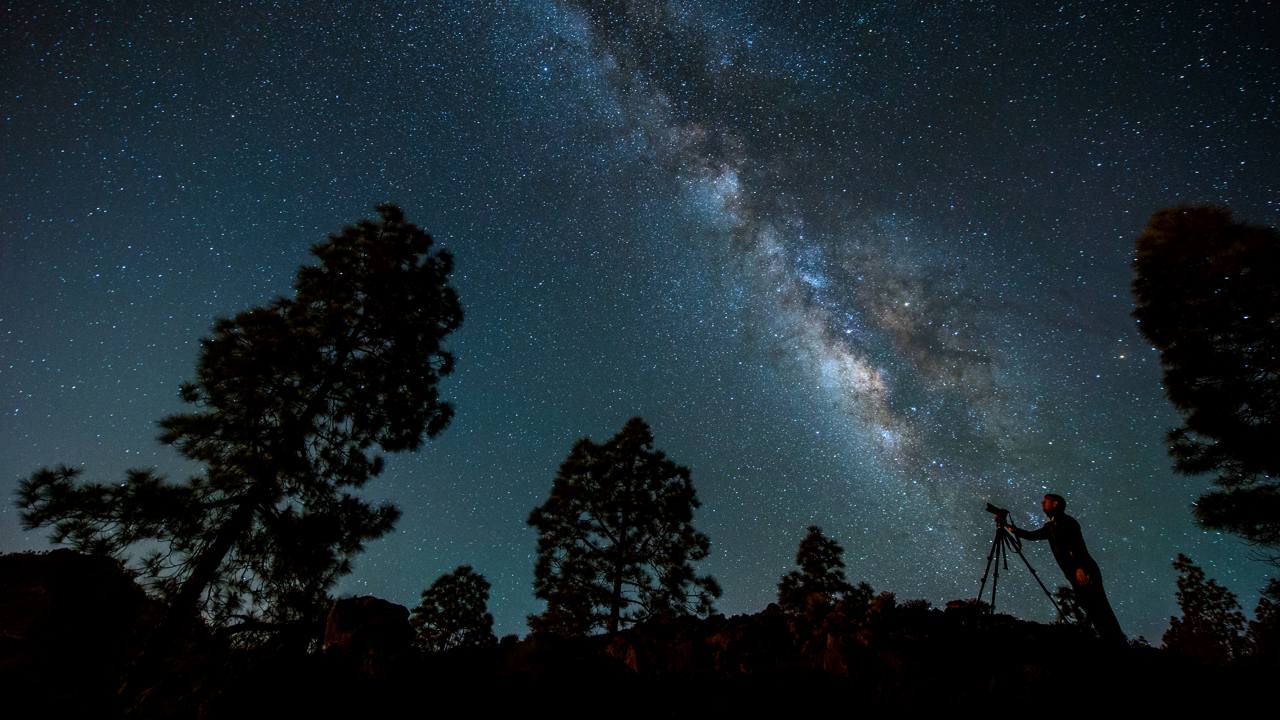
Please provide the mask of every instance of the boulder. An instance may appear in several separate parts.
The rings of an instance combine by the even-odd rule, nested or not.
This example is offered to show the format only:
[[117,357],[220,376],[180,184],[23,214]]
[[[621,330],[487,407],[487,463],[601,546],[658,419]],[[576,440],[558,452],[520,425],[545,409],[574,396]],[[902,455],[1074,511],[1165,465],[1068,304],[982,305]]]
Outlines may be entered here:
[[128,659],[140,649],[144,629],[162,617],[163,609],[135,583],[132,576],[113,558],[60,549],[45,553],[23,553],[0,555],[0,689],[12,709],[12,701],[55,715],[101,713],[115,708],[115,690]]
[[326,619],[323,643],[323,650],[326,656],[337,661],[352,664],[369,677],[384,677],[410,654],[413,632],[409,620],[409,610],[404,606],[371,596],[339,599],[335,601]]

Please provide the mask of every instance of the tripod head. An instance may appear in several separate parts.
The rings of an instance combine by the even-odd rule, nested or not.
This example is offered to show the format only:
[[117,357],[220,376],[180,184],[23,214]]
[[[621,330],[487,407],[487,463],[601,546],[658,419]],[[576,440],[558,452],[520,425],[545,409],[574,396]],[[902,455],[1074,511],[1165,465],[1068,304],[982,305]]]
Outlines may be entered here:
[[995,520],[998,525],[1007,525],[1008,523],[1009,510],[995,506],[989,502],[987,502],[985,510],[993,515]]
[[997,526],[997,538],[1002,538],[1004,542],[1008,542],[1013,543],[1016,549],[1020,548],[1020,542],[1016,534],[1013,530],[1014,526],[1013,522],[1009,519],[1010,511],[1007,509],[998,507],[988,502],[985,509],[989,513],[993,515],[995,523]]

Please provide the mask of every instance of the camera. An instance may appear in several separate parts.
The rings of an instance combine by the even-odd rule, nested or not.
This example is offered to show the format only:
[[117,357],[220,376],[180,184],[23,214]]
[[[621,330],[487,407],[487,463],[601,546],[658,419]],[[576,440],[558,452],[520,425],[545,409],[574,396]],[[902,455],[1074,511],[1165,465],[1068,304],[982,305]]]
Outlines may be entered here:
[[1007,520],[1010,510],[995,506],[988,502],[985,509],[989,513],[995,516],[996,521],[1000,524],[1008,524]]

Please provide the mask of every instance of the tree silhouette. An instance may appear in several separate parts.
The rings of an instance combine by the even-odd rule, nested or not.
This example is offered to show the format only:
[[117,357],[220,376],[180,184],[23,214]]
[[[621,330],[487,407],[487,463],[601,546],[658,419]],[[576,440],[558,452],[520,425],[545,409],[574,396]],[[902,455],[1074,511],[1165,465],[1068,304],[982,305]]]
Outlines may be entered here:
[[1079,604],[1074,589],[1069,586],[1059,586],[1054,594],[1054,598],[1060,611],[1059,615],[1055,620],[1055,624],[1073,624],[1078,626],[1089,627],[1090,623],[1083,609]]
[[1235,595],[1212,579],[1207,579],[1203,570],[1197,566],[1185,555],[1179,554],[1172,566],[1179,572],[1176,597],[1183,617],[1170,617],[1170,626],[1163,636],[1164,647],[1173,652],[1216,664],[1226,664],[1239,657],[1243,650],[1244,616]]
[[494,619],[487,609],[490,586],[487,580],[467,565],[461,565],[451,572],[441,576],[421,594],[421,603],[412,612],[411,623],[415,630],[417,645],[430,652],[440,652],[459,648],[492,646],[497,642],[492,629]]
[[1254,620],[1249,622],[1246,638],[1250,654],[1256,659],[1272,667],[1280,667],[1280,579],[1272,578],[1262,592],[1254,614]]
[[1280,234],[1275,229],[1235,223],[1227,209],[1209,206],[1168,208],[1153,215],[1136,244],[1133,314],[1146,338],[1160,351],[1166,395],[1183,414],[1184,423],[1167,434],[1176,471],[1188,474],[1215,473],[1219,489],[1203,495],[1195,506],[1196,519],[1206,528],[1227,530],[1273,553],[1269,559],[1280,564],[1275,548],[1280,548],[1280,453],[1275,452],[1276,439],[1280,437],[1280,285],[1275,268],[1280,268]]
[[[811,595],[817,593],[828,601],[837,600],[856,589],[847,581],[844,570],[843,549],[836,540],[826,537],[817,525],[807,527],[807,533],[800,543],[796,558],[800,571],[790,571],[782,577],[778,586],[779,605],[786,610],[799,611],[804,609]],[[872,590],[867,585],[868,599]]]
[[654,617],[709,613],[721,590],[712,576],[696,576],[691,562],[704,559],[709,553],[709,538],[692,527],[692,512],[699,504],[688,471],[652,448],[653,436],[641,418],[631,418],[617,435],[600,445],[584,437],[577,442],[558,471],[548,501],[532,511],[527,522],[539,532],[534,594],[547,602],[546,612],[528,619],[534,632],[578,636],[602,627],[613,633],[623,626]]
[[171,605],[164,633],[179,633],[200,610],[213,622],[247,630],[316,615],[335,579],[350,569],[350,557],[391,529],[400,512],[390,504],[373,505],[349,493],[383,471],[382,452],[412,450],[447,427],[453,409],[438,396],[437,382],[452,371],[453,359],[440,342],[462,322],[457,295],[447,283],[453,260],[447,251],[431,252],[432,237],[406,221],[400,208],[382,204],[379,221],[362,221],[310,249],[320,264],[299,268],[294,295],[216,322],[211,336],[202,339],[195,381],[181,385],[181,398],[195,408],[160,420],[161,440],[204,466],[203,474],[176,485],[147,470],[130,470],[124,483],[76,484],[77,469],[42,469],[20,484],[17,502],[25,528],[51,527],[53,541],[129,559],[143,545],[160,548],[141,559],[136,569]]

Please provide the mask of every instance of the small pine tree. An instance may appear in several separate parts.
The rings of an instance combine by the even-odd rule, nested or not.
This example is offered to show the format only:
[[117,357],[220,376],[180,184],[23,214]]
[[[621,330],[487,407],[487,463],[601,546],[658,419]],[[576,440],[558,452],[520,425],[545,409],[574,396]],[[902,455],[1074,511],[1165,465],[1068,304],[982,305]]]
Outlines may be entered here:
[[430,652],[441,652],[457,648],[493,646],[497,641],[492,629],[494,617],[487,611],[490,583],[468,565],[461,565],[452,572],[440,576],[430,587],[423,591],[420,604],[414,609],[411,619],[418,646]]
[[1079,604],[1074,591],[1070,586],[1058,586],[1055,595],[1055,599],[1060,610],[1060,613],[1054,624],[1071,624],[1088,627],[1089,623],[1083,610]]
[[1240,657],[1243,649],[1244,616],[1236,596],[1214,580],[1206,578],[1204,571],[1183,554],[1179,554],[1172,566],[1179,572],[1176,597],[1183,617],[1170,617],[1170,626],[1163,636],[1164,647],[1169,651],[1217,664],[1226,664]]
[[536,632],[581,637],[600,627],[610,632],[651,618],[709,614],[722,591],[713,576],[697,576],[692,563],[708,557],[710,540],[692,526],[693,510],[700,506],[688,470],[653,448],[653,437],[647,424],[639,417],[628,420],[620,432],[602,445],[580,438],[560,468],[547,501],[532,511],[527,522],[539,532],[538,556],[535,568],[535,595],[548,603],[544,613],[529,618],[530,627]]
[[1280,579],[1272,578],[1262,593],[1255,611],[1255,619],[1249,623],[1247,637],[1250,655],[1256,660],[1274,667],[1280,664]]
[[779,605],[786,610],[799,611],[804,609],[811,595],[817,593],[832,601],[854,591],[854,587],[847,581],[844,571],[845,565],[842,559],[844,550],[836,540],[826,537],[818,526],[808,526],[806,537],[801,541],[796,557],[796,562],[800,567],[800,571],[791,571],[782,577],[778,586]]

